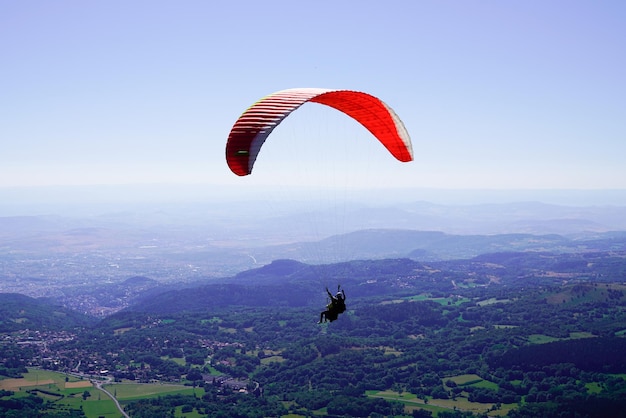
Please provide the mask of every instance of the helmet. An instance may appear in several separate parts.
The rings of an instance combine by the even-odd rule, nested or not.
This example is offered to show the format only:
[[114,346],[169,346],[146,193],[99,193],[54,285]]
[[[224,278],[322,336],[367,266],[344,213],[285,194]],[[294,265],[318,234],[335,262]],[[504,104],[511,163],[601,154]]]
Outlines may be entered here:
[[339,298],[343,298],[343,296],[341,292],[337,292],[336,297]]

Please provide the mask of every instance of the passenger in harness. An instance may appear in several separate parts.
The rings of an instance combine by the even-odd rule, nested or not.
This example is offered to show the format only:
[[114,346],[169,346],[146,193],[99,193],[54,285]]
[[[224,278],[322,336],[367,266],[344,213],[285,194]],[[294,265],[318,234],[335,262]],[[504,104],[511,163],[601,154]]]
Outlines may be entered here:
[[346,300],[345,292],[338,285],[338,289],[337,294],[333,296],[331,292],[326,287],[326,291],[330,299],[330,303],[326,306],[327,310],[323,311],[320,315],[320,319],[318,323],[330,321],[331,322],[338,319],[338,315],[346,311],[345,298]]

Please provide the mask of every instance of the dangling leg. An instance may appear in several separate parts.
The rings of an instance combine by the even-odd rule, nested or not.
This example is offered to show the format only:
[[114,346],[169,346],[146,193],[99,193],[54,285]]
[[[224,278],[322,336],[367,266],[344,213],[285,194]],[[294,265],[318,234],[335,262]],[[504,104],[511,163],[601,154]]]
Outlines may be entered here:
[[328,310],[324,311],[320,314],[320,319],[319,323],[326,322],[328,322],[329,318],[329,315],[330,311]]

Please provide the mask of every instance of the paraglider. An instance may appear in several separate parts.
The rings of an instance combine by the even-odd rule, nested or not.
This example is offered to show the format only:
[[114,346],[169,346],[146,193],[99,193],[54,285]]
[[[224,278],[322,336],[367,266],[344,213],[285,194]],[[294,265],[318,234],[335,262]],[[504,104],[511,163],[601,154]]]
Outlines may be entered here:
[[[295,88],[275,92],[261,99],[247,109],[232,126],[226,145],[226,161],[231,171],[239,176],[246,176],[252,173],[253,167],[263,144],[275,128],[294,111],[307,102],[319,103],[333,108],[351,117],[365,127],[398,161],[407,162],[414,160],[410,137],[403,123],[394,111],[380,99],[367,93],[357,91],[314,88]],[[335,296],[326,288],[330,301],[325,311],[321,313],[319,323],[336,320],[346,309],[344,291],[339,287]]]
[[318,323],[327,322],[332,322],[338,319],[338,315],[346,311],[346,307],[345,302],[346,296],[344,291],[339,285],[336,295],[332,295],[332,293],[326,287],[326,291],[329,297],[330,301],[327,306],[325,311],[320,314],[320,319]]
[[245,176],[251,174],[255,161],[263,144],[274,129],[291,113],[307,102],[320,103],[339,110],[357,121],[373,134],[396,159],[402,162],[413,161],[412,147],[409,135],[403,123],[393,110],[381,100],[369,94],[355,91],[312,88],[295,88],[275,92],[261,99],[246,110],[234,124],[229,135],[226,147],[226,161],[232,172],[240,176]]

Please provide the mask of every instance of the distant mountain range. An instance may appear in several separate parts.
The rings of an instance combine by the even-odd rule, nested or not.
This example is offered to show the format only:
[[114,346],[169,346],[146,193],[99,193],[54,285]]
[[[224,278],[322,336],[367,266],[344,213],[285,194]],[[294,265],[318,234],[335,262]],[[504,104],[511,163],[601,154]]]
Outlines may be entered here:
[[424,202],[399,203],[377,206],[354,202],[340,208],[312,209],[291,203],[272,211],[258,202],[241,202],[230,204],[205,204],[142,208],[141,212],[108,212],[87,216],[64,217],[59,215],[0,217],[0,249],[13,254],[76,253],[114,250],[130,255],[158,254],[167,257],[172,254],[197,262],[197,255],[223,266],[224,271],[235,271],[256,264],[265,264],[276,258],[292,258],[307,262],[331,262],[360,258],[410,257],[425,259],[471,257],[483,252],[533,249],[559,250],[562,245],[567,252],[582,242],[606,237],[605,232],[626,231],[626,206],[579,207],[550,205],[536,202],[480,205],[440,205]]
[[333,236],[317,242],[307,242],[257,248],[250,251],[259,264],[265,264],[279,258],[290,258],[312,263],[327,263],[360,259],[409,258],[420,261],[429,261],[471,258],[481,254],[501,252],[542,251],[561,253],[614,250],[626,250],[626,232],[611,232],[582,234],[577,237],[570,237],[554,234],[544,235],[522,234],[472,235],[452,235],[441,232],[380,229],[358,231],[338,236]]
[[505,233],[560,234],[564,235],[622,230],[626,230],[626,206],[565,206],[536,202],[460,205],[443,205],[421,201],[368,204],[358,201],[324,202],[311,206],[305,201],[267,203],[258,199],[227,202],[146,205],[133,209],[111,211],[105,206],[94,206],[88,215],[65,215],[53,212],[43,215],[19,216],[0,216],[0,237],[15,234],[37,233],[86,228],[99,228],[121,230],[151,230],[155,228],[183,231],[198,227],[202,231],[212,231],[211,236],[215,239],[229,238],[238,240],[243,235],[268,242],[279,237],[294,239],[293,233],[308,233],[310,237],[320,238],[365,229],[400,229],[438,231],[454,234],[501,234]]

